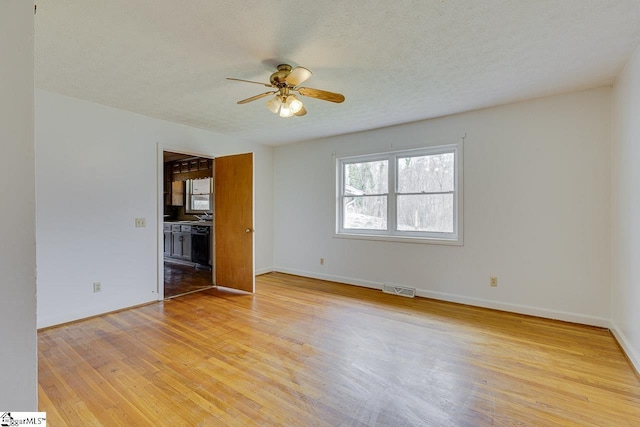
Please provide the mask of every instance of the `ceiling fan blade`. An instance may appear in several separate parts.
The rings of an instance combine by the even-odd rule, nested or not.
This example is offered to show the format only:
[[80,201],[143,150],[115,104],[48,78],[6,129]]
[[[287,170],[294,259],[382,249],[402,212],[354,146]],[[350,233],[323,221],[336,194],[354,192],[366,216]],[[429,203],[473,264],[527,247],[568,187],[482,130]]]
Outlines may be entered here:
[[271,91],[261,94],[245,99],[238,101],[237,104],[243,104],[254,101],[273,94],[277,93],[277,91]]
[[258,82],[247,80],[235,78],[225,78],[228,80],[243,82],[251,83],[261,85],[267,87],[274,87],[270,84],[269,84]]
[[307,111],[305,107],[303,106],[297,113],[293,113],[297,116],[303,116],[307,114]]
[[302,95],[319,99],[336,103],[342,103],[345,99],[344,95],[337,93],[330,92],[311,88],[301,87],[296,90]]
[[312,75],[311,71],[303,67],[295,67],[285,79],[286,83],[291,86],[296,86],[302,83],[311,77]]

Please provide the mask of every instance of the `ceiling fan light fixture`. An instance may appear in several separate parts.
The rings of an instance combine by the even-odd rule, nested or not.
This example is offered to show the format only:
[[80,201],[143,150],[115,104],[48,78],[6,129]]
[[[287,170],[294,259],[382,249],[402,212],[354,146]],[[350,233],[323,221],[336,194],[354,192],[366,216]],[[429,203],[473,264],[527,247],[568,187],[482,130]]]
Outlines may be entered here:
[[345,99],[343,94],[305,87],[299,85],[310,78],[312,74],[309,70],[303,67],[296,67],[294,68],[287,64],[281,64],[277,66],[278,71],[270,75],[269,83],[263,83],[249,80],[234,78],[226,78],[230,80],[255,84],[270,88],[273,90],[238,101],[237,104],[244,104],[276,94],[266,102],[267,108],[273,113],[285,118],[294,116],[305,116],[307,111],[302,101],[292,94],[292,91],[303,96],[336,103],[342,103]]
[[282,100],[281,100],[280,96],[277,95],[272,98],[266,102],[267,107],[272,113],[277,114],[282,104]]
[[294,113],[290,107],[289,103],[287,102],[283,102],[280,108],[279,116],[284,118],[291,117],[295,114]]
[[294,114],[298,113],[303,107],[303,103],[294,95],[289,95],[287,98],[286,103]]

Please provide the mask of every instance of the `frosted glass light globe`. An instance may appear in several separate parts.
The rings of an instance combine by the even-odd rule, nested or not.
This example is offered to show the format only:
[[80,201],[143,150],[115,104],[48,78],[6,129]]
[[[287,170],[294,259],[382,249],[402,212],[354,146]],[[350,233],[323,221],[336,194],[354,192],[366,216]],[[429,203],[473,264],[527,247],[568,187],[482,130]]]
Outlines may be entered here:
[[302,108],[303,107],[303,103],[296,97],[293,95],[291,95],[287,97],[287,102],[286,102],[293,113],[294,114],[298,113]]
[[293,112],[287,103],[283,103],[281,106],[279,115],[284,118],[293,116],[294,113]]
[[282,102],[279,96],[276,95],[276,96],[267,101],[266,104],[268,109],[275,114],[276,112],[277,114],[279,109],[282,104]]

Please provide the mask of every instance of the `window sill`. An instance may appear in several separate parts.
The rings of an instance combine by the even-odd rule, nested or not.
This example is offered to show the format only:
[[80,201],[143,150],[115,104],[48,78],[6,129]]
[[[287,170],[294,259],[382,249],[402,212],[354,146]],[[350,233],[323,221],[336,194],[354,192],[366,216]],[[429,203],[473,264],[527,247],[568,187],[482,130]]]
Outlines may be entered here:
[[458,246],[463,246],[463,240],[461,236],[457,240],[451,239],[446,239],[430,238],[407,236],[399,236],[395,235],[393,236],[352,233],[335,233],[333,238],[364,240],[381,241],[405,243],[424,244]]

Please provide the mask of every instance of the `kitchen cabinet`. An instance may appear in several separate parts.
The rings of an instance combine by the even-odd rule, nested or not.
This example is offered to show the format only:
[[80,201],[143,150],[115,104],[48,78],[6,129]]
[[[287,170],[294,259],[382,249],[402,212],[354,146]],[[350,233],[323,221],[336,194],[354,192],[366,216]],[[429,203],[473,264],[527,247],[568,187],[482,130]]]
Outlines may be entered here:
[[212,222],[202,221],[182,221],[180,222],[167,222],[163,224],[164,244],[164,258],[185,261],[192,265],[211,266],[212,242]]
[[164,224],[164,256],[171,256],[172,244],[172,237],[171,224]]
[[172,175],[168,178],[170,181],[177,182],[192,179],[199,179],[211,177],[213,173],[212,168],[213,163],[211,159],[199,158],[192,158],[179,161],[171,162],[167,167],[166,173]]
[[184,191],[185,183],[182,181],[176,181],[172,182],[171,189],[171,206],[184,206]]
[[185,205],[185,181],[190,180],[208,178],[212,177],[213,172],[212,168],[213,160],[204,158],[194,157],[181,160],[173,161],[164,163],[164,200],[165,206],[181,207]]
[[188,261],[191,261],[191,225],[181,225],[175,224],[170,226],[172,227],[171,235],[171,257]]
[[163,175],[164,179],[163,189],[164,197],[164,203],[165,207],[167,206],[171,206],[172,200],[172,193],[171,195],[172,187],[172,172],[170,163],[164,163],[164,171]]

